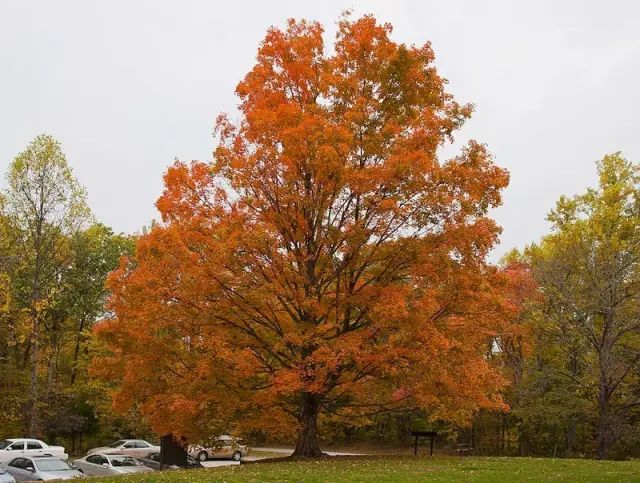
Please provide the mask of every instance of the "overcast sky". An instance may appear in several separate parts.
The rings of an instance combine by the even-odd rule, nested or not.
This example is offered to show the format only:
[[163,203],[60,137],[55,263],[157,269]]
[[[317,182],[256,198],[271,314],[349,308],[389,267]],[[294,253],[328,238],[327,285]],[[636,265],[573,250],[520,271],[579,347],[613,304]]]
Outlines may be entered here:
[[217,113],[236,110],[235,86],[254,63],[257,47],[269,25],[283,26],[288,17],[316,19],[325,25],[328,41],[332,41],[339,13],[351,7],[356,15],[371,13],[394,26],[393,38],[398,42],[420,44],[431,40],[440,73],[449,80],[449,89],[459,101],[475,103],[475,115],[457,136],[458,144],[472,138],[488,145],[498,164],[509,169],[512,178],[502,206],[493,214],[504,229],[501,245],[491,258],[540,238],[549,229],[544,217],[561,194],[577,194],[595,182],[594,160],[620,149],[627,158],[640,163],[640,3],[633,1],[501,1],[270,1],[64,1],[0,0],[0,170],[5,173],[11,160],[39,133],[47,132],[58,138],[79,181],[88,189],[90,205],[99,221],[125,232],[135,232],[158,216],[154,204],[162,189],[162,174],[174,159],[210,159],[214,145],[211,130]]

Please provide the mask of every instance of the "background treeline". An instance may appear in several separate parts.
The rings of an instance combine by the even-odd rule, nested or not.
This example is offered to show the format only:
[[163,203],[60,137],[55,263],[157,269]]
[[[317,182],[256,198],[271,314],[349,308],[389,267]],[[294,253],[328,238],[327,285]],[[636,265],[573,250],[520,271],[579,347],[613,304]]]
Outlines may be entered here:
[[[616,458],[640,456],[640,181],[638,166],[615,153],[598,162],[598,186],[572,198],[562,197],[548,217],[552,232],[522,252],[514,251],[504,258],[505,265],[517,264],[530,270],[538,287],[522,287],[529,298],[526,311],[521,315],[522,337],[487,341],[486,357],[501,367],[510,383],[503,396],[512,409],[507,413],[482,411],[464,428],[432,421],[420,410],[376,416],[366,428],[355,428],[346,422],[322,429],[336,444],[351,443],[409,445],[411,429],[437,429],[442,436],[438,446],[453,447],[458,443],[470,444],[478,454]],[[50,136],[39,136],[13,161],[7,174],[7,188],[0,197],[0,438],[29,434],[68,444],[75,453],[94,443],[124,436],[147,436],[149,431],[140,415],[116,416],[111,412],[107,385],[91,378],[87,367],[96,348],[90,332],[95,322],[108,316],[104,283],[108,273],[116,267],[121,256],[133,253],[135,237],[118,234],[95,221],[87,205],[85,191],[73,176],[58,143]],[[260,434],[247,435],[255,442],[261,442]]]
[[[527,330],[528,337],[512,340],[497,340],[487,349],[487,357],[503,367],[510,384],[503,394],[511,409],[508,413],[483,411],[476,415],[468,428],[457,428],[435,424],[430,426],[441,431],[449,444],[464,443],[473,446],[476,454],[573,457],[623,458],[640,456],[640,181],[638,165],[628,162],[618,153],[597,162],[598,186],[572,198],[562,197],[548,217],[552,232],[522,252],[513,251],[505,257],[504,262],[526,264],[538,286],[520,321]],[[356,432],[357,438],[408,441],[412,425],[424,425],[426,414],[416,413],[380,416],[371,427]],[[354,437],[347,426],[345,434]]]
[[108,437],[127,421],[111,417],[105,387],[87,377],[87,367],[92,351],[91,330],[95,321],[105,316],[105,277],[117,266],[120,256],[132,252],[134,238],[113,233],[111,229],[95,221],[87,205],[85,191],[73,176],[59,144],[49,136],[43,135],[36,138],[10,165],[7,175],[7,189],[0,194],[0,436],[38,435],[50,440],[66,442],[73,449],[82,442],[82,435],[98,437],[101,430]]

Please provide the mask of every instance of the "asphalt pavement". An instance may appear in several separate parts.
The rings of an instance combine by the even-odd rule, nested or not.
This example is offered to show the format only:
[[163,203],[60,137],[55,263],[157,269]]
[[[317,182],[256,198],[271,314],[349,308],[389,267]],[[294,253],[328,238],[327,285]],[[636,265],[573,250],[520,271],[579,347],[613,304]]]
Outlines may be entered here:
[[[278,454],[284,457],[289,456],[293,453],[293,448],[283,448],[261,447],[250,448],[248,455],[242,458],[242,461],[257,461],[262,459],[271,458],[273,454]],[[239,465],[241,462],[229,460],[209,460],[202,463],[204,467],[217,467]],[[362,453],[336,452],[332,451],[326,451],[324,452],[331,456],[349,456],[362,455]],[[253,451],[261,453],[270,453],[271,455],[267,456],[263,456],[252,454]]]

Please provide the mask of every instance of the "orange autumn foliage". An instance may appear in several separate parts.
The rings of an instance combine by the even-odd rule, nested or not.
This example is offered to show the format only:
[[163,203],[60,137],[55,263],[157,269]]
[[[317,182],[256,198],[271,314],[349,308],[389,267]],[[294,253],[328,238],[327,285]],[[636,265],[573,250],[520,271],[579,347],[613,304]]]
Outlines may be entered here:
[[471,106],[456,104],[433,66],[434,55],[429,44],[417,48],[392,42],[390,26],[367,16],[354,21],[346,17],[340,21],[333,54],[326,54],[319,23],[290,21],[286,30],[270,28],[259,50],[256,64],[237,87],[242,117],[238,126],[220,115],[215,128],[218,141],[214,162],[177,163],[165,174],[165,191],[157,203],[163,222],[139,239],[134,260],[124,260],[109,281],[114,318],[98,325],[96,332],[108,350],[93,364],[96,372],[119,383],[113,400],[120,410],[138,403],[159,433],[173,431],[195,439],[221,429],[259,429],[278,434],[298,432],[296,455],[318,455],[317,420],[346,418],[353,424],[366,422],[366,415],[389,408],[423,407],[435,417],[463,421],[479,408],[505,408],[499,393],[506,381],[485,356],[494,338],[510,333],[521,306],[510,294],[511,276],[487,263],[486,255],[495,244],[500,230],[486,213],[501,202],[500,191],[508,185],[508,172],[496,166],[484,146],[471,141],[456,158],[440,162],[436,152],[471,114]]

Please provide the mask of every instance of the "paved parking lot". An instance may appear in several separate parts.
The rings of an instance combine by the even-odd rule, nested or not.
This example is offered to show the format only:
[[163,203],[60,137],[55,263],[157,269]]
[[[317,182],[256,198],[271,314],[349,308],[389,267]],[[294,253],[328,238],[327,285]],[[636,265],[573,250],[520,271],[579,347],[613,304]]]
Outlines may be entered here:
[[202,463],[202,465],[206,467],[220,467],[227,466],[238,465],[241,463],[237,461],[227,460],[209,460]]
[[[251,448],[248,455],[241,460],[244,461],[255,461],[272,457],[274,456],[260,456],[255,454],[251,454],[252,452],[276,454],[282,455],[282,457],[290,456],[293,452],[294,449],[284,448],[255,447],[257,448]],[[201,464],[206,467],[221,467],[226,466],[239,465],[240,462],[229,460],[209,460]],[[358,455],[362,453],[358,453],[336,452],[328,451],[326,453],[331,456],[343,456]]]
[[[251,450],[258,452],[267,453],[273,453],[280,454],[283,456],[289,456],[294,452],[293,448],[283,448],[261,447],[257,447],[255,448],[251,448],[249,452],[249,456],[251,456]],[[334,456],[350,456],[365,455],[365,453],[339,452],[341,451],[324,451],[327,455]],[[255,459],[264,459],[259,457],[258,457]]]

